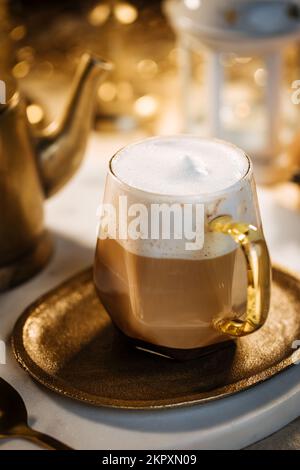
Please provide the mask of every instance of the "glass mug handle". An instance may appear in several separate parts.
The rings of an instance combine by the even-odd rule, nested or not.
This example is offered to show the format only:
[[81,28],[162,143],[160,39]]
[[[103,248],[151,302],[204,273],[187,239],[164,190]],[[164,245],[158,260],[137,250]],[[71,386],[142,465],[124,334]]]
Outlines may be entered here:
[[210,222],[208,227],[211,231],[225,234],[231,236],[233,239],[241,248],[245,257],[247,268],[247,302],[246,313],[244,319],[236,318],[230,318],[216,319],[214,323],[215,328],[225,334],[235,337],[241,337],[252,333],[260,328],[264,323],[267,317],[270,303],[270,292],[271,276],[270,259],[266,243],[260,230],[256,227],[249,224],[233,221],[231,216],[220,216]]

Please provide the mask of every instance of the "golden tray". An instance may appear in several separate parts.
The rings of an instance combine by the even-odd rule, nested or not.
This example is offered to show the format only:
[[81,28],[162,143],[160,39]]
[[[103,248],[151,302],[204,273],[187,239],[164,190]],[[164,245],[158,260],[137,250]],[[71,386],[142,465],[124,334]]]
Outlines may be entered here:
[[219,349],[201,358],[180,362],[157,356],[135,349],[122,340],[112,324],[94,289],[91,268],[76,275],[39,299],[26,309],[15,325],[12,338],[13,351],[19,364],[36,380],[53,391],[65,396],[96,406],[135,409],[151,409],[201,404],[237,393],[268,379],[293,365],[300,357],[295,341],[300,339],[300,279],[276,266],[273,270],[273,279],[271,309],[267,322],[258,332],[238,340],[234,346]]

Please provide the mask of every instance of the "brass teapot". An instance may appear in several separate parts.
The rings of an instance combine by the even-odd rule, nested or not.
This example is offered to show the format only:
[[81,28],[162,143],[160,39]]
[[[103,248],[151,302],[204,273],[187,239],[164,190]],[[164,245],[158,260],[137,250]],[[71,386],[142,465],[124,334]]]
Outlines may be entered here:
[[27,120],[25,99],[21,95],[16,83],[10,78],[3,80],[6,86],[6,97],[5,104],[0,104],[0,292],[20,283],[37,272],[46,264],[52,252],[51,238],[44,228],[43,217],[43,201],[61,188],[72,176],[82,161],[92,120],[96,94],[99,84],[106,72],[111,69],[111,64],[88,54],[83,54],[74,79],[69,101],[59,122],[54,122],[41,132],[36,132]]

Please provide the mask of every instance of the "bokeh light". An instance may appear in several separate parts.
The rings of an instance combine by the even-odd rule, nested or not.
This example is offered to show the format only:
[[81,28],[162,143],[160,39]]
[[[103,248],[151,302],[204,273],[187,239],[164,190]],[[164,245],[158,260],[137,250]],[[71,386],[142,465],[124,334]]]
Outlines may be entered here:
[[137,115],[144,118],[148,118],[153,116],[157,113],[159,106],[158,100],[155,96],[151,95],[145,95],[137,99],[134,105],[134,109]]
[[28,74],[30,70],[30,66],[28,62],[24,61],[20,61],[13,67],[12,72],[15,78],[23,78]]
[[116,18],[120,23],[125,24],[130,24],[134,22],[137,18],[138,16],[138,12],[135,6],[134,6],[129,3],[123,2],[119,2],[121,3],[116,4],[114,8],[114,14]]
[[18,25],[10,32],[10,36],[14,41],[18,41],[23,39],[25,37],[27,30],[26,32],[26,27],[23,25]]
[[117,91],[116,86],[113,82],[109,81],[107,81],[100,85],[100,86],[98,90],[98,95],[100,99],[106,102],[109,102],[114,100],[117,94]]
[[88,20],[90,24],[94,26],[98,26],[105,23],[108,18],[110,14],[110,9],[109,5],[103,4],[98,4],[89,12],[88,16]]
[[137,69],[141,77],[146,79],[150,79],[154,77],[157,73],[158,71],[158,67],[155,61],[150,59],[145,59],[140,61],[137,65]]
[[44,114],[43,109],[39,106],[35,104],[30,104],[32,105],[27,106],[26,111],[28,119],[31,124],[36,124],[40,123],[43,119],[44,118]]

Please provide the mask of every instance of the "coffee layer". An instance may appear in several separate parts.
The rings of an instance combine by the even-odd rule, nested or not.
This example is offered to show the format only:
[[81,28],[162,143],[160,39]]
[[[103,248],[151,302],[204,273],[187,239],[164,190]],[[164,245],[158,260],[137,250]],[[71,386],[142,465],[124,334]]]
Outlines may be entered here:
[[244,314],[246,298],[246,268],[243,254],[238,250],[216,258],[207,260],[193,260],[146,258],[135,255],[123,249],[115,240],[99,240],[96,251],[94,278],[102,302],[115,323],[127,336],[170,348],[183,348],[190,349],[205,346],[225,340],[224,336],[213,328],[213,319]]

